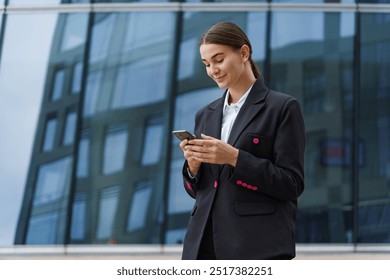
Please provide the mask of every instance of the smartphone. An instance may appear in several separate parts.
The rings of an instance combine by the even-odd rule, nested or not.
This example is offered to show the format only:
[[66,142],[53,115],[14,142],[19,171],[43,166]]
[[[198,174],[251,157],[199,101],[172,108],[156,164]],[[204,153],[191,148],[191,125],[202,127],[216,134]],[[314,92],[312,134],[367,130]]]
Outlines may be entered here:
[[176,131],[172,131],[172,134],[177,137],[180,141],[182,141],[186,139],[189,140],[197,138],[192,134],[186,130],[174,130]]

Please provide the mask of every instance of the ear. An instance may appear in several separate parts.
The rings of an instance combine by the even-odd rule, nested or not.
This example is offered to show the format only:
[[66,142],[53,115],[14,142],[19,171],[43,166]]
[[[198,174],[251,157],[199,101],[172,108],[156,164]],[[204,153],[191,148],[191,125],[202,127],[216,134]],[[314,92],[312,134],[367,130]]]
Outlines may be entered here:
[[248,45],[244,44],[241,48],[240,50],[242,57],[243,61],[245,61],[249,59],[250,53],[250,49]]

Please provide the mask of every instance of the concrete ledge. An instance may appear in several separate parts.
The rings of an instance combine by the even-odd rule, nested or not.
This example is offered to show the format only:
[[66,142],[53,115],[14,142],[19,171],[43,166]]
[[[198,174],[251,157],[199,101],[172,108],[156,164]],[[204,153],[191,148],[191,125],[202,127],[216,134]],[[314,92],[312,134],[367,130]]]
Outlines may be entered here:
[[[0,247],[0,259],[93,259],[148,259],[152,260],[163,259],[175,259],[180,260],[181,257],[182,245],[155,245],[69,245],[65,246],[61,245],[17,245],[9,247]],[[363,244],[355,246],[350,244],[297,244],[297,260],[320,259],[390,259],[390,244]]]

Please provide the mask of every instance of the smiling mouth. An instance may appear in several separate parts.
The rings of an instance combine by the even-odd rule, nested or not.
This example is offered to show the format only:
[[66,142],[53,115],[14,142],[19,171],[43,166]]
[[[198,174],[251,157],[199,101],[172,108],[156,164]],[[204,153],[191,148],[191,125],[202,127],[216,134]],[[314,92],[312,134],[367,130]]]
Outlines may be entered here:
[[224,76],[214,78],[214,80],[218,81],[223,79],[226,75]]

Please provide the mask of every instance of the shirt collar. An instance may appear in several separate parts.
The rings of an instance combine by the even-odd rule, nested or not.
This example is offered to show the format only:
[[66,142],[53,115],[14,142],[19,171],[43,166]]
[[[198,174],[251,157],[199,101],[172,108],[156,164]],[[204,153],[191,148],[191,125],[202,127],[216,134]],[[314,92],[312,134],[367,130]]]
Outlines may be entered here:
[[230,92],[228,91],[225,97],[223,109],[223,111],[225,111],[227,107],[235,106],[236,107],[239,109],[241,109],[242,106],[245,102],[247,97],[253,86],[253,84],[245,93],[240,99],[237,103],[229,105],[228,100],[229,100]]

